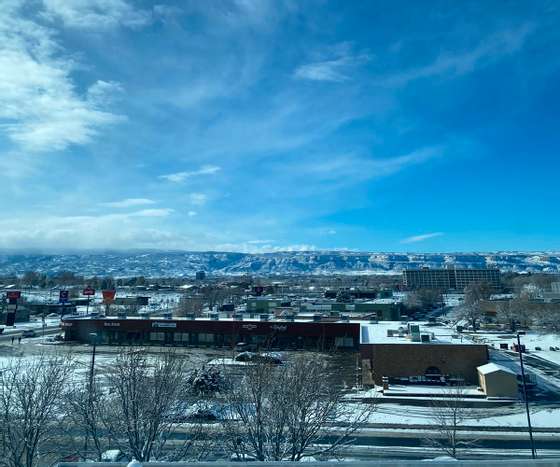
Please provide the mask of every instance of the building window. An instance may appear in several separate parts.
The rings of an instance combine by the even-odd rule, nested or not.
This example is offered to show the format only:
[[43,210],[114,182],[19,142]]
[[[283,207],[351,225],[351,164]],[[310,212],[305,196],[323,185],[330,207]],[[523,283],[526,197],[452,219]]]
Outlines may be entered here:
[[177,342],[188,342],[189,340],[189,334],[187,333],[176,332],[175,334],[174,332],[174,341]]
[[344,348],[345,347],[353,347],[354,345],[354,339],[351,337],[336,337],[335,340],[335,346],[338,347]]
[[150,340],[153,341],[164,341],[165,339],[165,333],[161,332],[151,332],[150,335]]
[[199,333],[198,335],[198,339],[200,343],[213,343],[214,341],[214,334],[208,333]]

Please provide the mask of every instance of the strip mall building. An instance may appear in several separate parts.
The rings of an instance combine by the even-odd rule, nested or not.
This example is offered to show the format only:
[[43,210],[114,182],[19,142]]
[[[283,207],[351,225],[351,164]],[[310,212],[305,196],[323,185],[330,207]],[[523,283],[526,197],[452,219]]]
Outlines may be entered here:
[[94,332],[98,343],[110,345],[153,345],[230,348],[241,342],[251,347],[282,350],[359,351],[362,363],[364,384],[381,384],[383,377],[422,377],[426,375],[437,375],[457,377],[475,385],[478,377],[476,367],[488,363],[488,350],[486,345],[468,343],[446,328],[422,328],[416,323],[405,324],[397,321],[372,323],[361,321],[305,320],[264,319],[260,320],[224,318],[217,319],[199,318],[194,319],[184,318],[130,317],[126,318],[110,317],[82,317],[70,316],[62,319],[65,340],[90,343]]

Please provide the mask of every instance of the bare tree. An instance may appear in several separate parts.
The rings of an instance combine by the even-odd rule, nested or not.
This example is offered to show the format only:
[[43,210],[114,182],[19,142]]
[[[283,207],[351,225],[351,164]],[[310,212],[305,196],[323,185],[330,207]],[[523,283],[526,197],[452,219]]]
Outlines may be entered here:
[[508,324],[511,332],[516,332],[516,324],[518,317],[517,311],[511,300],[507,300],[502,302],[497,305],[496,313],[496,317],[499,322]]
[[[343,390],[327,380],[325,364],[317,358],[298,356],[291,362],[277,367],[264,361],[247,366],[247,373],[241,382],[231,385],[226,397],[231,413],[229,418],[222,423],[227,450],[240,459],[255,459],[260,461],[279,460],[300,461],[304,456],[323,455],[336,455],[337,451],[349,441],[352,434],[362,426],[374,408],[373,404],[356,406],[345,403]],[[328,425],[341,421],[338,431],[329,433],[335,438],[327,442],[317,443]]]
[[491,290],[487,283],[470,283],[465,289],[465,296],[464,303],[458,310],[458,317],[467,321],[471,324],[473,331],[477,330],[478,322],[483,318],[485,314],[481,306],[482,301],[489,298]]
[[427,440],[428,444],[437,448],[453,458],[458,458],[459,450],[466,448],[473,447],[475,440],[463,437],[459,437],[460,427],[470,415],[471,409],[464,404],[465,389],[460,386],[449,387],[443,394],[441,398],[433,399],[431,404],[433,428],[435,431],[434,435],[429,436]]
[[80,453],[85,459],[90,459],[92,452],[94,460],[101,461],[103,453],[108,446],[106,437],[104,435],[104,425],[106,413],[105,407],[109,404],[107,395],[99,384],[94,380],[90,383],[90,381],[78,382],[71,387],[65,395],[65,415],[68,422],[68,426],[77,427],[84,436],[84,444],[81,438],[77,438],[76,452]]
[[33,467],[43,458],[48,457],[53,447],[57,445],[55,439],[57,430],[52,429],[59,418],[61,395],[73,368],[72,360],[66,356],[49,356],[41,355],[37,358],[11,360],[0,368],[0,440],[1,456],[0,465],[11,467]]
[[201,295],[190,296],[188,295],[184,295],[180,297],[175,314],[175,315],[180,317],[189,314],[193,314],[199,316],[202,314],[204,302],[204,297]]
[[171,352],[158,356],[149,357],[144,350],[136,349],[128,349],[121,353],[107,375],[107,385],[108,395],[105,399],[101,418],[111,443],[130,457],[140,461],[159,460],[180,460],[201,454],[195,450],[197,441],[201,439],[201,426],[194,427],[185,441],[170,447],[169,442],[178,414],[184,413],[188,402],[184,357]]

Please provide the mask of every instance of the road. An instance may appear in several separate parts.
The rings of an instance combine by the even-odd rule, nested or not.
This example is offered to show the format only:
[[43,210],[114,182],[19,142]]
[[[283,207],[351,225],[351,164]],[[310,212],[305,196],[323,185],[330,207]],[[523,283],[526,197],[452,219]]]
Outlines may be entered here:
[[[10,341],[14,336],[16,340],[20,336],[21,336],[24,331],[31,328],[26,328],[18,329],[17,326],[15,330],[10,330],[10,332],[6,334],[4,333],[0,334],[0,342],[3,342]],[[55,326],[47,326],[44,331],[44,335],[46,336],[60,333],[60,329],[59,324]],[[43,335],[43,331],[41,327],[32,329],[37,333],[37,337],[41,337]],[[28,340],[30,338],[24,338]]]

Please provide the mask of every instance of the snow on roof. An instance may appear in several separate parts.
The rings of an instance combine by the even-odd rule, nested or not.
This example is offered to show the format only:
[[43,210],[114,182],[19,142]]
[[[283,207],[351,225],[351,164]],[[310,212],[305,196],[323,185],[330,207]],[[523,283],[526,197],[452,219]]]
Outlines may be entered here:
[[515,373],[511,370],[502,366],[498,365],[494,363],[489,363],[484,365],[477,367],[478,372],[484,375],[485,375],[497,372],[504,372],[515,375]]
[[[361,344],[411,344],[426,345],[426,343],[415,341],[408,335],[408,323],[399,321],[381,321],[377,323],[372,323],[360,321],[361,327]],[[442,326],[427,326],[427,322],[411,322],[410,325],[418,325],[420,329],[420,334],[430,334],[429,344],[454,344],[473,345],[469,342],[463,342],[460,338],[455,335],[453,330]],[[393,331],[393,336],[388,335],[391,330]],[[356,322],[351,319],[350,322]]]

